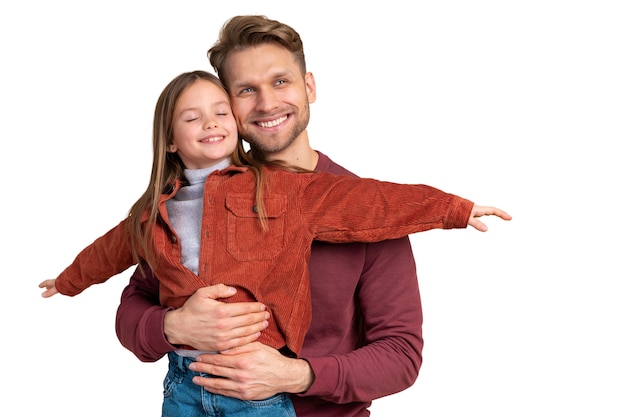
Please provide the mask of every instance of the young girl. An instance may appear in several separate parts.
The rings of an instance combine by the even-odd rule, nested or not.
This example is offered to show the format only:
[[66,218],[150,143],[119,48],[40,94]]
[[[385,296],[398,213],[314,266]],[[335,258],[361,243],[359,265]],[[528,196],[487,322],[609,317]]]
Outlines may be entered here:
[[[332,242],[373,242],[436,228],[465,228],[468,224],[483,232],[487,228],[476,218],[492,214],[509,221],[509,214],[495,208],[475,206],[472,202],[425,185],[406,185],[313,172],[298,172],[276,165],[263,165],[247,154],[239,138],[228,96],[218,78],[202,70],[181,74],[168,84],[157,101],[153,129],[153,165],[149,187],[131,209],[127,218],[78,254],[74,262],[56,279],[42,281],[44,298],[59,293],[74,296],[94,284],[103,282],[142,260],[146,261],[159,280],[161,304],[176,308],[199,288],[218,283],[234,286],[239,291],[227,302],[262,301],[271,313],[270,324],[258,339],[288,355],[298,356],[311,317],[307,263],[312,240]],[[294,415],[288,397],[284,395],[267,400],[250,402],[219,396],[214,399],[229,410],[227,415],[261,415],[259,406],[277,407]],[[169,373],[166,382],[164,409],[189,412],[189,395],[172,386],[176,376]],[[191,346],[182,346],[170,359],[170,369],[180,369],[179,363],[200,354]],[[202,411],[201,396],[211,395],[192,383],[190,375],[181,377],[197,395],[191,408]],[[276,410],[262,410],[269,415],[279,415]]]

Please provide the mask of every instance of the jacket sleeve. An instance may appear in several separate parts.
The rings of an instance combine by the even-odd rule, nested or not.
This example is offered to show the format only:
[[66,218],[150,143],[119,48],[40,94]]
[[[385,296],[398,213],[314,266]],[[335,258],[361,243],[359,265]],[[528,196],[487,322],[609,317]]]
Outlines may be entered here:
[[303,216],[309,219],[315,239],[335,243],[342,243],[354,241],[367,242],[376,242],[387,239],[395,239],[411,234],[434,229],[466,228],[473,205],[471,201],[426,185],[399,184],[371,179],[353,178],[323,173],[310,176],[310,181],[299,196]]
[[133,353],[140,360],[144,362],[156,362],[169,352],[177,349],[167,341],[163,331],[164,315],[172,309],[159,306],[159,285],[158,281],[147,264],[142,263],[134,272],[127,286],[122,293],[116,316],[116,334],[122,345]]
[[73,296],[80,293],[90,286],[104,282],[135,264],[124,220],[122,222],[97,239],[79,253],[71,265],[66,268],[57,278],[55,284],[58,291],[64,295]]
[[422,307],[413,253],[408,236],[398,239],[385,241],[369,245],[363,271],[354,296],[362,314],[363,340],[357,348],[342,354],[330,354],[313,357],[304,357],[309,363],[315,375],[315,380],[307,392],[299,395],[305,397],[317,397],[333,403],[344,404],[355,402],[366,402],[401,391],[409,387],[416,381],[422,362]]

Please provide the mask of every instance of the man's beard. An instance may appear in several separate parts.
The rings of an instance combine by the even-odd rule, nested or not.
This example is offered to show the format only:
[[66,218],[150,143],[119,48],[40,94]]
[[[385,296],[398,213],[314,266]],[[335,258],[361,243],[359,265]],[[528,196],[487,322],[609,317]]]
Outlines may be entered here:
[[310,114],[308,101],[303,109],[292,128],[289,132],[269,133],[248,134],[242,131],[241,135],[244,140],[250,144],[250,147],[256,151],[266,155],[280,152],[288,148],[307,127],[309,122]]

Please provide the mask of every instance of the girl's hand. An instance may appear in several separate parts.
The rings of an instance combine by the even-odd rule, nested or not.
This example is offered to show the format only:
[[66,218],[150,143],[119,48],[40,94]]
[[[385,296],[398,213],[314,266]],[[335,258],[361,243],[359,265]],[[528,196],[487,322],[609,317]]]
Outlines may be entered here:
[[58,293],[58,291],[56,288],[55,283],[56,279],[49,279],[51,280],[46,280],[42,282],[39,284],[39,288],[47,288],[45,289],[47,290],[42,293],[42,297],[47,298],[48,298]]
[[485,224],[478,220],[478,218],[487,215],[494,215],[499,217],[504,220],[511,220],[512,216],[500,209],[493,207],[482,206],[474,205],[468,222],[468,225],[473,227],[478,230],[485,233],[488,229]]

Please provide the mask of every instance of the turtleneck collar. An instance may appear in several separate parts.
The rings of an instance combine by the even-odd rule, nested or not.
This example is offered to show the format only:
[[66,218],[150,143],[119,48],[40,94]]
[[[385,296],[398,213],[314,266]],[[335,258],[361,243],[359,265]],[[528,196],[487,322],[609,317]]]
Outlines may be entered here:
[[231,165],[231,162],[229,158],[227,158],[212,166],[207,168],[197,169],[185,169],[184,174],[187,179],[190,185],[199,183],[204,182],[209,174],[215,171],[223,169]]

